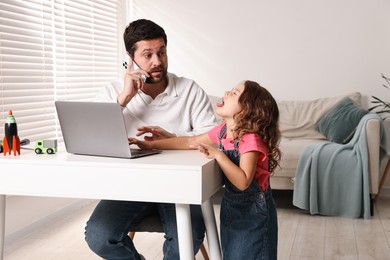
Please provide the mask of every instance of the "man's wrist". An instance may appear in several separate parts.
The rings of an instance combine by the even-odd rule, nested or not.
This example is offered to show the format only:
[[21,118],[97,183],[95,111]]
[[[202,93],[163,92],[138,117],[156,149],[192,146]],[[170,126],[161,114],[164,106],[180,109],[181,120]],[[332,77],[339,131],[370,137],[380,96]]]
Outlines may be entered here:
[[122,107],[126,107],[122,105],[120,101],[119,103],[119,97],[117,97],[117,100],[116,100],[118,104]]
[[127,98],[123,98],[121,95],[121,93],[117,98],[117,103],[121,105],[120,106],[124,108],[125,107],[126,107],[129,101],[127,101]]

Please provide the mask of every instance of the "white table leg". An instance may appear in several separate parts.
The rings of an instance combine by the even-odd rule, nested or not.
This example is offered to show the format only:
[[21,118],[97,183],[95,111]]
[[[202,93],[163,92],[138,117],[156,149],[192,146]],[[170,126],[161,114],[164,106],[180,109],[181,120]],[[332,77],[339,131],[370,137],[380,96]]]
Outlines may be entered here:
[[221,253],[221,249],[219,241],[217,228],[215,216],[213,206],[210,199],[209,199],[202,204],[202,211],[205,224],[206,228],[206,232],[209,250],[210,252],[210,259],[221,260],[222,258]]
[[180,259],[185,260],[193,260],[194,258],[193,244],[192,233],[192,227],[191,223],[190,206],[187,204],[176,204],[176,214],[178,234],[178,241],[179,245]]
[[0,260],[2,260],[3,259],[4,249],[5,229],[5,218],[6,200],[6,195],[0,195]]

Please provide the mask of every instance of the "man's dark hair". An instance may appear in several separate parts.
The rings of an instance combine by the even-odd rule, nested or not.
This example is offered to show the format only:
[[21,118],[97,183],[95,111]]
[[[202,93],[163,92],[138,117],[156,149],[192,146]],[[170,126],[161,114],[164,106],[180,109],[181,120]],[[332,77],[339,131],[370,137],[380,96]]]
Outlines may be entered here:
[[126,28],[123,35],[124,39],[125,48],[132,58],[134,57],[134,53],[136,49],[136,42],[144,40],[150,40],[159,38],[163,38],[166,46],[167,44],[167,37],[163,28],[155,23],[149,20],[144,19],[140,19],[130,23]]

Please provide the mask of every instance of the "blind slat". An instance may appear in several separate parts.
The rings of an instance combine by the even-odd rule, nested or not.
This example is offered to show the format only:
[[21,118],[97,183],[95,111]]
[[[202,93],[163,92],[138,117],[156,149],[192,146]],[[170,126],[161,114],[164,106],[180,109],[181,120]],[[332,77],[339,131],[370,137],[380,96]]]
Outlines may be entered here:
[[21,139],[28,138],[32,141],[39,139],[52,138],[62,139],[56,116],[54,100],[85,100],[92,101],[95,97],[101,86],[122,76],[122,71],[117,68],[121,62],[118,48],[122,33],[121,18],[125,11],[122,5],[123,1],[111,0],[103,1],[99,0],[33,0],[25,1],[3,0],[0,5],[0,133],[4,133],[4,122],[9,110],[12,110],[18,125],[18,131]]

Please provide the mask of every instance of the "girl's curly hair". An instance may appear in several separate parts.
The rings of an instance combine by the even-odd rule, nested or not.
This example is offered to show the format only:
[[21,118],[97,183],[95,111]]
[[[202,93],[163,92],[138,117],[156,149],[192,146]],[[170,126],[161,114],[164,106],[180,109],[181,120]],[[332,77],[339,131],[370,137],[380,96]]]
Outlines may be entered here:
[[281,156],[281,153],[278,147],[280,142],[279,117],[279,110],[276,101],[270,93],[256,82],[250,81],[245,81],[244,84],[245,88],[238,101],[242,109],[234,117],[236,124],[234,131],[236,137],[240,139],[244,134],[256,132],[260,135],[260,137],[268,149],[269,172],[272,173],[279,164]]

